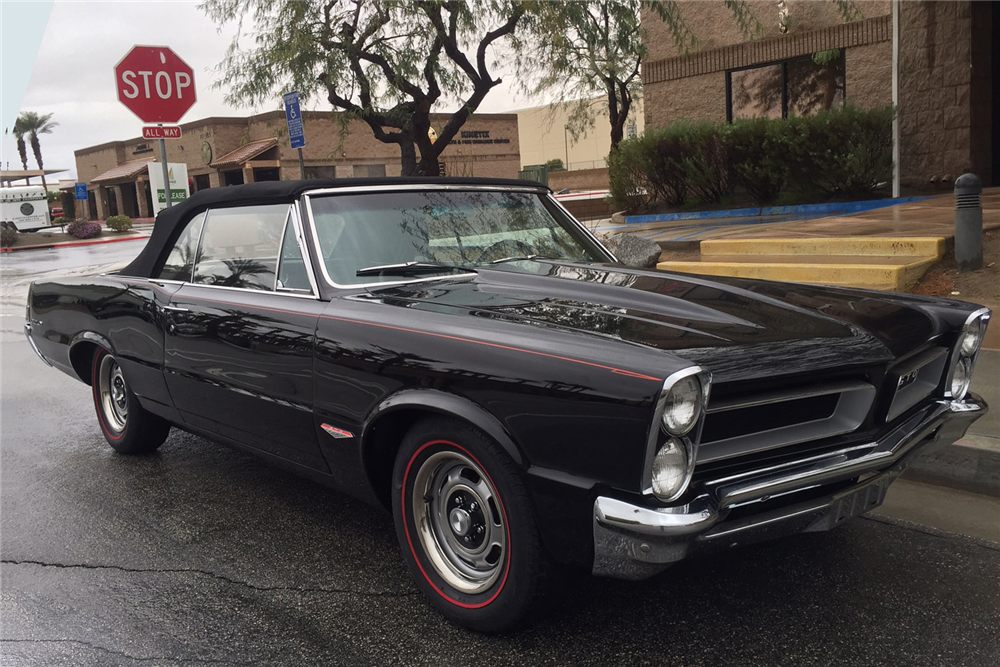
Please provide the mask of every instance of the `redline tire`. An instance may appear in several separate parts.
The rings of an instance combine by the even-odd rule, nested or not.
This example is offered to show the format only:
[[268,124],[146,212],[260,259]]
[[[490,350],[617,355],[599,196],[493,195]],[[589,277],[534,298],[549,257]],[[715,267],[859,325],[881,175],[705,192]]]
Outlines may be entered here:
[[102,434],[114,450],[123,454],[142,454],[154,451],[164,442],[171,426],[165,420],[144,410],[128,385],[115,357],[102,347],[95,352],[92,368],[91,382],[95,408]]
[[418,422],[403,439],[393,470],[393,511],[400,547],[414,580],[434,608],[449,619],[472,630],[490,633],[508,631],[526,618],[538,597],[548,566],[521,473],[504,451],[484,434],[455,420],[436,418]]

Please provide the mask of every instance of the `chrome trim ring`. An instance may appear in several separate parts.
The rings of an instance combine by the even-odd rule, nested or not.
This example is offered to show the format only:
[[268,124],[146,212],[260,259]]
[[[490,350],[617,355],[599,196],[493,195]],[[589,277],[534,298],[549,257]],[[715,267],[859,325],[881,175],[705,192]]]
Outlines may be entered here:
[[487,476],[470,458],[453,451],[442,451],[434,454],[422,463],[414,479],[412,502],[413,518],[421,545],[436,573],[451,587],[465,594],[474,595],[489,589],[500,576],[507,550],[506,531],[498,494]]
[[120,367],[112,355],[106,354],[101,361],[97,376],[100,406],[106,422],[110,429],[117,433],[123,431],[127,425],[128,407],[128,389]]

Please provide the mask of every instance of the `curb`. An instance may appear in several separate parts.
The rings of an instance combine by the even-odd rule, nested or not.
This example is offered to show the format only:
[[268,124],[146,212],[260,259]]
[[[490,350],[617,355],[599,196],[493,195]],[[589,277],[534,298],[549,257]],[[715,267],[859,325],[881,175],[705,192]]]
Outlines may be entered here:
[[903,473],[902,478],[1000,498],[1000,452],[956,443],[943,448],[936,452],[925,454],[915,459]]
[[642,224],[647,223],[731,218],[761,217],[782,215],[803,214],[845,215],[884,208],[926,200],[929,196],[886,199],[787,206],[777,206],[757,207],[737,209],[629,216],[623,216],[626,224]]
[[71,247],[116,243],[145,239],[149,239],[147,235],[137,235],[126,238],[100,240],[96,241],[66,242],[60,242],[48,244],[40,244],[17,247],[4,248],[0,249],[0,252],[7,253],[29,250],[35,250],[56,248]]

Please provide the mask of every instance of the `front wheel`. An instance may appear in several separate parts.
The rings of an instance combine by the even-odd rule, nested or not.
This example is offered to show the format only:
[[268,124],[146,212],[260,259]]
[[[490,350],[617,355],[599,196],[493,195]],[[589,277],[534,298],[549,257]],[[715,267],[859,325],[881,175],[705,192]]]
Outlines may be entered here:
[[121,367],[115,357],[104,349],[98,349],[94,356],[92,386],[96,411],[101,428],[106,440],[117,452],[125,454],[140,454],[154,451],[163,443],[169,433],[170,425],[165,420],[144,410],[128,385]]
[[500,632],[512,628],[527,615],[539,592],[548,568],[529,500],[518,469],[503,450],[484,434],[460,423],[444,419],[428,419],[417,424],[404,438],[396,460],[393,477],[393,507],[396,529],[403,555],[418,586],[441,614],[462,625],[481,632]]

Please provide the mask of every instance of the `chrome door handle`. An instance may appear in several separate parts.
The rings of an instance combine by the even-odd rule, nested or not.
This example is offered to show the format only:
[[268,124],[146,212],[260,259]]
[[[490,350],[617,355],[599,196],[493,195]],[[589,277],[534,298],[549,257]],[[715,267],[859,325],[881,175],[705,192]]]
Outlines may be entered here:
[[172,312],[191,312],[188,308],[179,307],[175,306],[165,305],[161,307],[163,311]]

